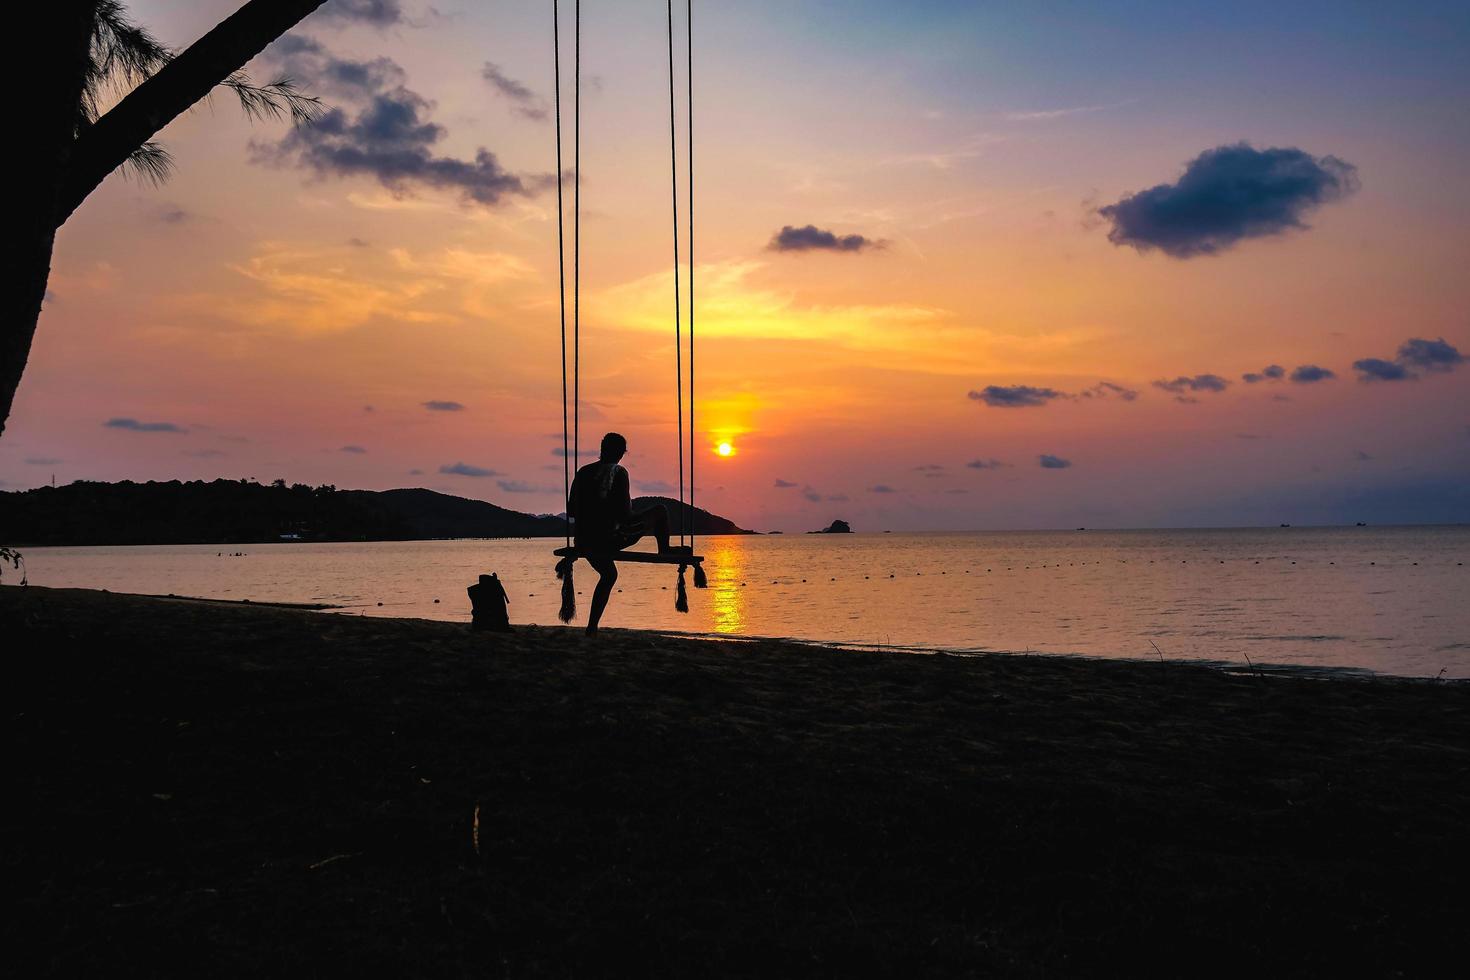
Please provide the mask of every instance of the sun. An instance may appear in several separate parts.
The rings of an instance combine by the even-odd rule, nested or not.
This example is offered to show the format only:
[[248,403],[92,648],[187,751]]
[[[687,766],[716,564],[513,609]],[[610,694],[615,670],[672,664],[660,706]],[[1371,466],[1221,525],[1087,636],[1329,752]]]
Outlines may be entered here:
[[717,445],[716,450],[717,454],[722,457],[730,457],[734,451],[732,445],[728,442],[721,442]]

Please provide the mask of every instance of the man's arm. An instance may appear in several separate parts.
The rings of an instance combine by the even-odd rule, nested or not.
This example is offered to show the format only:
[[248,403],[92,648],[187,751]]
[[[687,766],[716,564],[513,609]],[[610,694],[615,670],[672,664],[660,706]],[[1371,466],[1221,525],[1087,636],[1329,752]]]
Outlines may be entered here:
[[619,466],[615,476],[611,502],[620,521],[630,519],[632,512],[629,477],[625,468]]

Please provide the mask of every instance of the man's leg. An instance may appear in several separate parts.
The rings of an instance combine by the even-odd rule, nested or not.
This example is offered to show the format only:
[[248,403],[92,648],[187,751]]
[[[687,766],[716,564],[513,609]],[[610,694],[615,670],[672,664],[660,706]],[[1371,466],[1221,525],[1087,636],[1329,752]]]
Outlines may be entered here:
[[633,519],[645,529],[644,533],[650,533],[655,537],[659,552],[666,553],[670,550],[670,540],[669,518],[666,508],[660,504],[656,504],[634,514]]
[[589,565],[600,575],[593,594],[586,631],[587,635],[595,635],[602,615],[605,609],[618,576],[616,564],[609,556],[587,557]]

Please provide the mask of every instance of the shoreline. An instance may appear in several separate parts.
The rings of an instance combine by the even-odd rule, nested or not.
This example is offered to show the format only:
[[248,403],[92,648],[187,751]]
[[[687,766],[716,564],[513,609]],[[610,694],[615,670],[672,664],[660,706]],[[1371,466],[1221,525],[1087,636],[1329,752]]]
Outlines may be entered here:
[[[1201,667],[1232,675],[1333,680],[1373,679],[1442,684],[1470,684],[1470,677],[1444,677],[1395,674],[1356,666],[1321,666],[1265,661],[1242,663],[1226,660],[1105,656],[1064,651],[1024,650],[985,650],[885,643],[865,643],[758,634],[725,634],[691,631],[616,628],[620,632],[719,643],[776,643],[821,650],[835,650],[877,654],[894,653],[923,656],[947,656],[967,658],[1002,657],[1042,657],[1118,663]],[[128,593],[102,589],[85,591],[136,598],[264,608],[295,609],[349,615],[349,610],[373,607],[370,603],[349,604],[218,598],[172,594]],[[372,618],[410,622],[467,625],[468,619],[460,620],[381,616]],[[523,625],[518,628],[581,630],[579,625]]]
[[97,973],[507,975],[1059,975],[1175,972],[1186,961],[1203,973],[1420,973],[1466,953],[1463,828],[1470,815],[1470,687],[1402,678],[1244,677],[1188,663],[1042,656],[908,656],[747,639],[729,643],[609,628],[596,643],[565,627],[485,634],[448,622],[328,615],[297,609],[14,586],[0,588],[0,616],[15,651],[4,719],[16,801],[0,815],[8,873],[22,899],[0,930],[34,975]]
[[340,604],[242,599],[229,599],[172,594],[122,593],[115,593],[110,590],[96,590],[101,592],[138,598],[237,606],[246,606],[258,608],[291,609],[318,611],[326,611],[349,608]]
[[[1189,527],[1133,527],[942,529],[903,530],[863,529],[842,532],[837,536],[928,535],[943,536],[990,535],[1157,534],[1174,533],[1187,534],[1250,531],[1319,531],[1422,530],[1470,528],[1470,522],[1447,523],[1293,524],[1283,527],[1276,525],[1228,525]],[[61,543],[43,544],[23,541],[13,546],[20,549],[137,548],[160,547],[235,547],[269,545],[375,544],[425,543],[453,541],[552,541],[566,536],[560,531],[553,534],[398,538],[282,540],[278,538],[254,540],[126,543]],[[831,536],[829,532],[818,530],[743,530],[700,533],[697,538],[781,536],[801,540],[813,535]]]
[[[1333,680],[1377,680],[1440,684],[1470,684],[1470,677],[1442,677],[1394,674],[1363,667],[1345,666],[1320,666],[1262,661],[1246,664],[1226,660],[1170,658],[1128,657],[1049,650],[1000,650],[878,643],[867,643],[755,634],[725,634],[657,629],[639,630],[624,629],[623,632],[644,633],[672,638],[717,642],[768,642],[822,650],[862,653],[968,658],[972,659],[994,657],[1021,658],[1032,657],[1125,665],[1151,664],[1167,668],[1176,666],[1204,668],[1228,675]],[[438,620],[407,617],[418,622],[442,622]]]
[[[693,592],[690,617],[673,613],[674,570],[632,569],[608,621],[613,624],[710,633],[723,631],[865,648],[957,653],[1027,652],[1156,660],[1151,638],[1168,658],[1212,664],[1224,670],[1319,673],[1343,667],[1407,677],[1470,679],[1465,643],[1470,622],[1460,598],[1470,543],[1460,529],[1349,528],[1324,532],[1228,531],[1194,534],[909,535],[889,546],[890,535],[860,534],[820,547],[782,544],[780,537],[711,537],[709,602]],[[136,593],[313,603],[343,607],[336,612],[463,621],[465,585],[480,571],[497,570],[512,599],[516,622],[553,624],[558,610],[546,539],[246,547],[249,557],[219,558],[217,546],[43,549],[28,554],[32,583],[56,587],[103,587]],[[933,613],[914,618],[909,607],[920,596],[937,604]],[[584,567],[577,583],[588,594],[592,584]]]

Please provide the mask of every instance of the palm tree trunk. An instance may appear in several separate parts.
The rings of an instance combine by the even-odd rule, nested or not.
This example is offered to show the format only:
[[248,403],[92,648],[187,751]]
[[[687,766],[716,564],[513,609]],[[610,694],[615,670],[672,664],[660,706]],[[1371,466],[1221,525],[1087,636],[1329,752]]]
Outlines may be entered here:
[[55,227],[27,220],[7,235],[0,272],[0,351],[0,436],[3,436],[17,390],[28,359],[46,290],[55,236]]
[[24,144],[24,150],[9,155],[13,174],[8,204],[11,220],[5,234],[0,237],[0,436],[11,413],[14,396],[27,362],[46,289],[57,226],[55,215],[61,179],[66,170],[78,120],[96,6],[95,0],[53,0],[47,3],[21,5],[13,34],[27,46],[30,64],[26,95],[10,103],[13,131]]
[[34,153],[25,153],[16,187],[17,220],[0,253],[0,421],[2,436],[29,354],[46,289],[56,231],[101,182],[147,140],[327,0],[250,0],[127,96],[78,136],[75,130],[96,0],[48,0],[25,4],[17,37],[24,39],[39,68],[28,80],[28,98],[21,101],[15,130],[35,140]]

